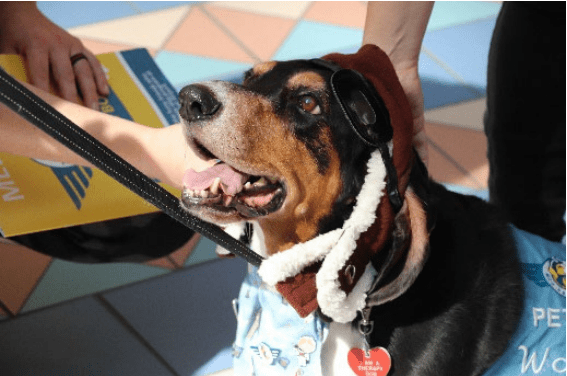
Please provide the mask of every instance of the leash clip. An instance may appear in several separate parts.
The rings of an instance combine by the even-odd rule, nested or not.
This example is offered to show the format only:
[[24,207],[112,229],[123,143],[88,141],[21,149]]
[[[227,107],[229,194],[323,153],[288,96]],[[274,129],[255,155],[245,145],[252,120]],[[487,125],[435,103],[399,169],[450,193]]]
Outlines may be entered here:
[[364,344],[363,348],[367,357],[370,357],[370,353],[369,338],[370,334],[373,332],[374,326],[374,322],[370,320],[370,315],[371,307],[366,307],[360,311],[362,318],[358,324],[358,330],[362,335],[364,339]]

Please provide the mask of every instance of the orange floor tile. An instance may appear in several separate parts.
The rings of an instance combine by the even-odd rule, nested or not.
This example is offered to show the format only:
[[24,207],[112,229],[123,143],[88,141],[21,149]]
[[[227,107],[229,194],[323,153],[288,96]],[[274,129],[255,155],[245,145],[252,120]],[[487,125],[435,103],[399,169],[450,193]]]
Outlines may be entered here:
[[216,6],[212,4],[204,7],[209,13],[213,17],[236,38],[242,43],[243,47],[247,48],[256,61],[264,61],[270,59],[281,45],[289,34],[295,25],[295,21],[290,19],[248,13]]
[[459,167],[462,171],[466,171],[469,179],[473,181],[478,190],[487,188],[488,174],[488,167],[486,138],[483,132],[440,124],[430,123],[426,123],[426,134],[429,140],[438,148],[442,149],[445,156],[450,156],[451,161]]
[[253,63],[254,59],[246,53],[236,40],[232,38],[216,25],[201,8],[193,8],[183,23],[177,29],[171,37],[169,42],[165,44],[164,48],[170,51],[174,51],[183,53],[222,59],[227,59],[239,62],[249,63]]
[[312,4],[304,16],[305,19],[313,21],[339,25],[354,28],[363,28],[366,17],[366,5],[364,2],[356,1],[350,1],[346,2],[342,1],[317,1],[312,3]]
[[49,266],[52,260],[52,258],[31,250],[23,246],[9,243],[5,241],[0,241],[0,251],[1,255],[0,272],[0,300],[7,309],[13,314],[17,314],[24,305],[26,300]]

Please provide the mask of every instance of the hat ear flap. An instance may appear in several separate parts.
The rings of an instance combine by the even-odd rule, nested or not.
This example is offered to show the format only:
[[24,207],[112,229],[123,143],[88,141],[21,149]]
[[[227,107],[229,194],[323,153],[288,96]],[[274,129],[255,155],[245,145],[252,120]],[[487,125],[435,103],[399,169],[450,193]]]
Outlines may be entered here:
[[373,306],[380,305],[395,299],[407,291],[413,284],[422,270],[429,256],[429,235],[427,221],[427,217],[423,205],[418,197],[409,189],[404,197],[406,198],[404,207],[398,215],[397,222],[402,228],[395,230],[402,234],[401,238],[394,242],[392,251],[394,256],[403,254],[406,259],[399,261],[401,269],[395,278],[384,285],[378,287],[381,283],[380,279],[376,280],[368,297],[368,305]]
[[376,147],[391,140],[393,135],[393,131],[391,126],[388,112],[384,103],[372,85],[359,73],[353,70],[347,69],[341,69],[332,74],[331,81],[331,87],[341,106],[351,124],[352,128],[362,140],[371,145]]

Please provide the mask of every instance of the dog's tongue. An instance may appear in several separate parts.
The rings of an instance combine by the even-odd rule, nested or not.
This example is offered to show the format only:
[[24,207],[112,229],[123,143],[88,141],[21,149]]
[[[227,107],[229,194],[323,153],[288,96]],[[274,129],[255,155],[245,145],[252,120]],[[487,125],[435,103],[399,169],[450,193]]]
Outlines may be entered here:
[[234,195],[242,190],[244,184],[250,176],[238,171],[237,171],[225,163],[220,163],[200,172],[190,169],[186,172],[183,178],[183,183],[184,187],[191,190],[200,191],[205,190],[211,186],[216,178],[221,178],[221,186],[225,194],[230,195]]

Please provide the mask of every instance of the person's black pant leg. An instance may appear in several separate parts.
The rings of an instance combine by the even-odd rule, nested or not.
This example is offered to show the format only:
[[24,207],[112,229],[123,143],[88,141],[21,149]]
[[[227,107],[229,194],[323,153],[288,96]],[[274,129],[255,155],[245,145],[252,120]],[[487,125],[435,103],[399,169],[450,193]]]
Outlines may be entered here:
[[489,188],[491,201],[502,208],[508,220],[521,229],[558,241],[564,236],[565,190],[566,94],[565,81],[565,2],[548,3],[544,2],[528,3],[504,2],[495,29],[489,55],[487,93],[487,111],[485,117],[485,130],[488,140],[488,156],[490,163]]

